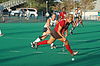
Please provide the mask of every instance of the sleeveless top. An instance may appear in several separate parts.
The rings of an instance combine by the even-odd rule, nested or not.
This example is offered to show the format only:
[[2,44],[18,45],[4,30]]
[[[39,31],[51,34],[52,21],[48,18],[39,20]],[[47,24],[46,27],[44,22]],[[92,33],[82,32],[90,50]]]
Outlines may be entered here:
[[[55,26],[56,24],[56,20],[52,20],[52,18],[48,18],[50,19],[50,26]],[[45,27],[47,27],[46,23],[44,26]]]

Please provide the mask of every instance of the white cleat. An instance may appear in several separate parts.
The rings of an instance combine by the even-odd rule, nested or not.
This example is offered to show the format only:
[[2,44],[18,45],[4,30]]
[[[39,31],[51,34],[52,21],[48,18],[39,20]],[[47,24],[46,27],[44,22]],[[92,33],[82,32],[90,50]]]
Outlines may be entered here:
[[78,51],[74,52],[73,51],[72,56],[74,56],[78,54]]

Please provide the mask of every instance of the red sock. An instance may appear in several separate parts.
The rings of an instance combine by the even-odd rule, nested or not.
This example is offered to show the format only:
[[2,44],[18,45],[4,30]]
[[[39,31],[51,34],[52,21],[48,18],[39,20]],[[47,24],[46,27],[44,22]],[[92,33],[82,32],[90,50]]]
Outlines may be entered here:
[[49,40],[43,40],[45,41],[38,42],[37,45],[40,45],[47,44],[47,41]]
[[66,49],[72,54],[73,52],[71,48],[70,49],[70,45],[65,45]]

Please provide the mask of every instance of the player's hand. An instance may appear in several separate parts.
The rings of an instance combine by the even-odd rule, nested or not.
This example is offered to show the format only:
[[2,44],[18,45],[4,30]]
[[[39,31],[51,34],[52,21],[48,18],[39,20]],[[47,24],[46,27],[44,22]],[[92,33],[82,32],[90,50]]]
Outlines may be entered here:
[[67,35],[69,34],[65,34],[65,37],[69,36]]
[[64,43],[66,40],[66,38],[64,36],[63,39]]

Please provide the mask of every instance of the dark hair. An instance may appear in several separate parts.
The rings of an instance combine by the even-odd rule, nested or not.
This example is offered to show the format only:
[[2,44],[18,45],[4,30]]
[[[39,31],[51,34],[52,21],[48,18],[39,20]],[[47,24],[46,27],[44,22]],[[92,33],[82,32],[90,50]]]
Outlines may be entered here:
[[79,8],[81,7],[76,7]]

